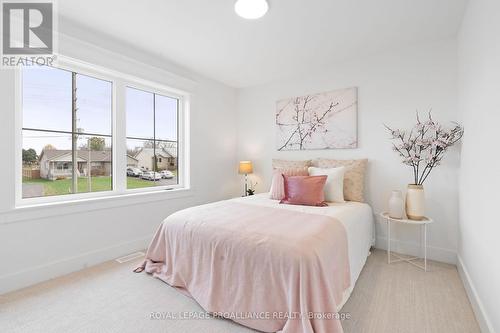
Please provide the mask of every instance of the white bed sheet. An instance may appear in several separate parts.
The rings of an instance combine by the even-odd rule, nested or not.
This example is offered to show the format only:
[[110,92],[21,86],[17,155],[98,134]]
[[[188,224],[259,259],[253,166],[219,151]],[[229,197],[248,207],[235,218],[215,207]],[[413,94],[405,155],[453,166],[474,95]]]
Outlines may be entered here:
[[344,294],[343,300],[338,307],[339,312],[349,297],[362,270],[366,262],[367,257],[370,253],[370,249],[374,241],[373,229],[374,225],[372,208],[368,204],[356,202],[336,203],[328,203],[328,206],[322,207],[317,207],[297,205],[279,204],[279,200],[271,200],[268,193],[263,193],[257,195],[232,199],[232,200],[260,206],[264,206],[330,216],[338,219],[344,226],[347,232],[349,258],[351,278],[351,286]]

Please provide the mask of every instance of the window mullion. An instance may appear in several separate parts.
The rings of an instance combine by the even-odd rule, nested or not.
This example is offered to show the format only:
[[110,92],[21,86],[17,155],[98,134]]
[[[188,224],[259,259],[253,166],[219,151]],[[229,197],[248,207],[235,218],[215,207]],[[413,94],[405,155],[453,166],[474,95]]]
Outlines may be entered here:
[[[153,172],[157,172],[157,166],[158,160],[157,162],[156,147],[156,94],[152,93],[153,99]],[[154,174],[154,182],[156,182],[156,174]]]
[[72,193],[77,193],[78,187],[78,182],[77,171],[78,165],[77,158],[77,138],[78,140],[77,133],[77,97],[76,93],[77,89],[76,84],[76,73],[72,71]]
[[114,185],[113,187],[116,192],[121,193],[125,192],[127,187],[127,179],[126,175],[127,161],[127,148],[126,144],[127,140],[126,135],[126,87],[123,81],[118,80],[113,83],[114,96],[113,103],[113,162],[113,179]]

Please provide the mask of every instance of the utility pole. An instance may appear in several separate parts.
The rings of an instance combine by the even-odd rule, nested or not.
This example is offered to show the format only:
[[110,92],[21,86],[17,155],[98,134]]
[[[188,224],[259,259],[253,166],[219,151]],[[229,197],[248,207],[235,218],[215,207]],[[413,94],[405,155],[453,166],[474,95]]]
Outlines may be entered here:
[[76,101],[77,103],[76,90],[77,90],[76,85],[76,73],[72,72],[72,193],[77,193],[78,189],[78,175],[77,177],[78,169],[77,142],[78,137],[77,130],[77,106]]

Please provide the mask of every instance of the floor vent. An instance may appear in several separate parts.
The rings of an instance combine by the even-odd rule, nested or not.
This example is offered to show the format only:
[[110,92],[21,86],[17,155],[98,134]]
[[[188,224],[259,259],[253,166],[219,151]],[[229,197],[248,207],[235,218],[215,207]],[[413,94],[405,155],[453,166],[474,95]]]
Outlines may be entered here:
[[136,252],[131,254],[115,259],[119,264],[131,261],[144,256],[146,254],[143,252]]

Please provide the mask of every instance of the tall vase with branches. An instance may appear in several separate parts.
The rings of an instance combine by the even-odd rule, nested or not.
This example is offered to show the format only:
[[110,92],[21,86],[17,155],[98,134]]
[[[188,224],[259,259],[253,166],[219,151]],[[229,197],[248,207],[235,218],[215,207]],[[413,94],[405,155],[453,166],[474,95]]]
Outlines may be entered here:
[[[385,126],[390,133],[394,151],[399,154],[404,164],[412,168],[413,174],[413,182],[409,186],[407,194],[407,201],[406,205],[408,217],[419,220],[423,217],[423,185],[434,168],[440,165],[443,158],[448,149],[459,141],[460,141],[464,133],[463,127],[457,123],[453,123],[452,127],[444,127],[433,119],[430,111],[426,120],[421,120],[417,111],[416,118],[417,122],[411,130],[394,129],[386,125]],[[418,198],[417,202],[411,202],[413,195]]]

